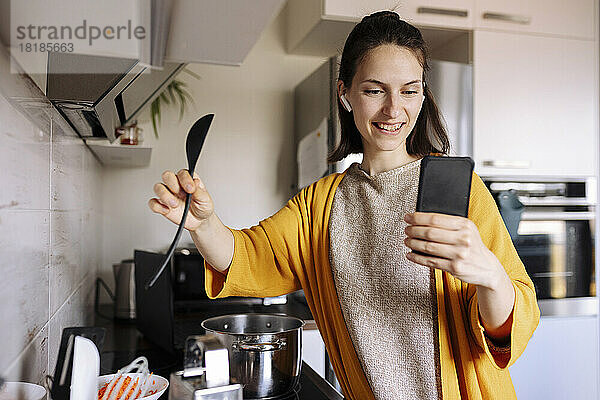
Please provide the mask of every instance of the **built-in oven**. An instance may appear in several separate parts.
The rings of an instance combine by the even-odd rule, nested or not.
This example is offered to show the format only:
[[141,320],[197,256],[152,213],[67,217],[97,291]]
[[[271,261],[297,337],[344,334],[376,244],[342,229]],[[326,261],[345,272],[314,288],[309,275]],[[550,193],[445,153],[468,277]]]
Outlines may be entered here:
[[[502,178],[485,178],[486,184],[495,198],[519,256],[534,284],[541,308],[545,309],[547,314],[589,314],[597,312],[595,273],[595,242],[597,190],[596,178],[546,179]],[[547,300],[565,299],[558,303]]]

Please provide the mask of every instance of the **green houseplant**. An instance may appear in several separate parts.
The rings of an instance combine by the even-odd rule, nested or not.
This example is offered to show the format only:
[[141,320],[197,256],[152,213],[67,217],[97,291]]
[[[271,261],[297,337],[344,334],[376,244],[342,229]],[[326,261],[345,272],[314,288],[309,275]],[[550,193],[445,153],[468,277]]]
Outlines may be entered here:
[[[153,129],[156,138],[158,139],[158,126],[161,120],[161,107],[166,106],[179,106],[179,120],[180,122],[185,110],[190,102],[194,102],[192,97],[186,88],[187,86],[183,81],[175,79],[168,84],[158,97],[154,99],[150,106],[150,110]],[[200,80],[200,76],[184,67],[183,71]]]

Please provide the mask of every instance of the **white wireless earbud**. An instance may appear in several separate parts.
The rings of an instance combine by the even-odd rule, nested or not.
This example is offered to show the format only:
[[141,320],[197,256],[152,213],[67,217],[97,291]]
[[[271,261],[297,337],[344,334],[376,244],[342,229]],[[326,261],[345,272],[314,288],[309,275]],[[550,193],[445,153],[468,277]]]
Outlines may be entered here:
[[350,104],[346,98],[344,94],[343,93],[340,97],[341,102],[343,106],[346,110],[346,111],[351,112],[352,110],[352,108]]

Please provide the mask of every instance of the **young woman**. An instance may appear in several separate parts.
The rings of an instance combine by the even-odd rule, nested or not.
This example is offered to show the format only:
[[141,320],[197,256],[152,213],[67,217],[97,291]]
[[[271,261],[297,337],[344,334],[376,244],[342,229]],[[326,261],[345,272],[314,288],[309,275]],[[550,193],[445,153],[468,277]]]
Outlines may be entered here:
[[180,222],[185,192],[194,194],[186,226],[206,262],[206,290],[210,297],[241,296],[276,296],[303,288],[345,396],[351,399],[507,399],[516,397],[507,368],[521,355],[540,318],[534,288],[515,250],[491,195],[477,175],[473,176],[468,218],[415,211],[420,164],[423,155],[448,152],[448,139],[433,98],[426,84],[427,48],[419,31],[392,12],[379,12],[364,18],[351,32],[343,49],[338,84],[338,104],[343,140],[329,158],[336,162],[351,153],[363,152],[363,163],[350,166],[344,173],[327,176],[302,190],[280,211],[250,229],[234,230],[225,227],[215,214],[212,200],[199,178],[192,179],[185,169],[176,174],[166,171],[154,189],[158,198],[150,199],[149,208],[176,223]]

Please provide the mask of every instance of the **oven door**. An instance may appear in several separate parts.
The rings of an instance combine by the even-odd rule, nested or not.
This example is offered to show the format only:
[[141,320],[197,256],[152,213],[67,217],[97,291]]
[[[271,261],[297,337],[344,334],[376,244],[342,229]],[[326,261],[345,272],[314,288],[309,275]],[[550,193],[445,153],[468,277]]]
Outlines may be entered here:
[[538,299],[548,299],[595,296],[594,267],[594,239],[593,235],[595,220],[593,212],[585,211],[567,212],[563,209],[559,208],[542,211],[524,211],[518,230],[518,235],[513,242],[535,286]]

